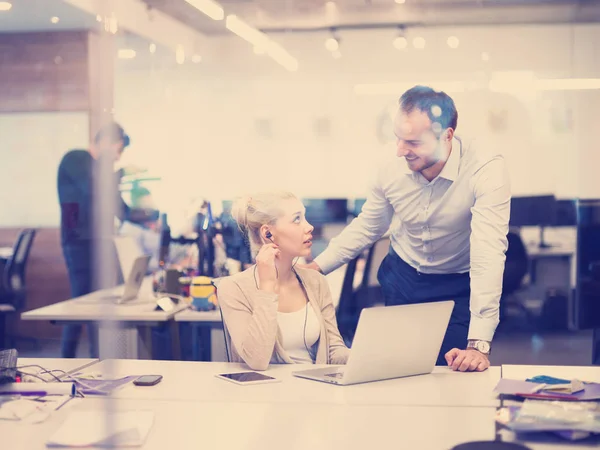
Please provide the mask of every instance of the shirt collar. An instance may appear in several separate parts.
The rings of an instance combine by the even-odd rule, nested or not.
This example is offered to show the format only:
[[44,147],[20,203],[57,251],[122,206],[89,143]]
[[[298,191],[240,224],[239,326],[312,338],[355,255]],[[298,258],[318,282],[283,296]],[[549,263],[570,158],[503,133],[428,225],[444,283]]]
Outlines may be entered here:
[[[452,150],[443,168],[438,177],[444,178],[450,181],[455,181],[458,175],[460,162],[460,158],[462,151],[462,142],[457,138],[453,136],[452,146]],[[403,173],[410,176],[414,176],[416,174],[409,167],[405,158],[401,158],[402,160],[400,165],[402,174]]]
[[442,170],[439,175],[439,177],[444,178],[450,181],[455,181],[457,177],[459,172],[460,158],[462,152],[461,143],[457,138],[453,138],[452,143],[452,149],[450,154]]

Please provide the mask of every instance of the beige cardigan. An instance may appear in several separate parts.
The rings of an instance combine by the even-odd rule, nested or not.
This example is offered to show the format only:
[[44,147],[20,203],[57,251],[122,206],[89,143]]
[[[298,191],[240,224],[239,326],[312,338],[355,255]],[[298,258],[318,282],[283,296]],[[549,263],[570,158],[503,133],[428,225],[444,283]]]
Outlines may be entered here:
[[[278,295],[257,289],[254,275],[255,265],[245,271],[220,280],[217,286],[217,298],[222,311],[226,329],[229,335],[231,346],[230,352],[232,362],[244,362],[254,370],[267,370],[269,363],[294,363],[283,348],[281,332],[278,326],[277,314],[278,308]],[[320,338],[311,349],[311,356],[316,364],[345,364],[349,355],[349,349],[345,346],[338,329],[329,287],[324,276],[313,269],[295,268],[308,296],[309,303],[312,307],[320,324]]]

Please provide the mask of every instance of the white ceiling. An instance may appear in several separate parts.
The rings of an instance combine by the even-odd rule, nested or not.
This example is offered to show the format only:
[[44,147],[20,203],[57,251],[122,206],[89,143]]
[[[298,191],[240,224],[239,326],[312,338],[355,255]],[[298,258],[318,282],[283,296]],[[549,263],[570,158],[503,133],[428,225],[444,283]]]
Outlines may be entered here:
[[[488,24],[600,22],[600,0],[407,0],[401,6],[393,0],[336,0],[333,7],[327,5],[327,0],[220,0],[227,14],[237,14],[249,23],[264,31],[297,31],[336,27],[341,28],[382,27],[402,24],[417,26],[475,25]],[[9,12],[0,12],[0,32],[61,30],[68,29],[89,29],[98,27],[95,17],[61,0],[12,0],[13,6]],[[166,13],[179,21],[204,34],[215,34],[226,33],[223,21],[219,22],[212,21],[183,0],[138,0],[147,4],[151,15],[152,8]],[[52,24],[49,19],[54,16],[61,18],[57,24]]]
[[[4,12],[0,12],[0,33],[23,31],[45,31],[79,29],[90,29],[98,27],[98,23],[94,17],[60,0],[11,0],[12,6],[11,10]],[[50,20],[54,15],[60,19],[57,24],[52,24]]]

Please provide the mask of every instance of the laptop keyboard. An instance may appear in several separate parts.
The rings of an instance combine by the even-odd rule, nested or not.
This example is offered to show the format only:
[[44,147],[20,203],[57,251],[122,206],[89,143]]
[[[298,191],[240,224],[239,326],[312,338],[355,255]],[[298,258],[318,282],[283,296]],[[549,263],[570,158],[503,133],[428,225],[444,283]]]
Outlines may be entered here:
[[341,379],[343,378],[343,372],[337,372],[333,373],[323,375],[326,377]]

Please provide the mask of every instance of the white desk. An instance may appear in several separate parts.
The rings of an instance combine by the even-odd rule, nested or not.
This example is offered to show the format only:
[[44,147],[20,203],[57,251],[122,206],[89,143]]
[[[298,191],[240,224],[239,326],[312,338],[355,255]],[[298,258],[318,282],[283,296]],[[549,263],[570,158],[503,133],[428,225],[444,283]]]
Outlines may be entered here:
[[502,365],[502,378],[524,380],[539,375],[546,375],[559,378],[570,379],[576,378],[583,381],[600,382],[600,366],[540,366],[518,365]]
[[[117,357],[122,358],[148,358],[151,354],[151,341],[150,330],[152,326],[158,323],[170,321],[178,313],[189,306],[184,303],[179,303],[171,312],[155,311],[156,304],[152,289],[152,278],[146,277],[140,290],[140,294],[136,300],[119,305],[105,299],[107,295],[114,294],[114,290],[103,290],[73,299],[57,303],[20,314],[23,320],[44,320],[59,323],[78,323],[97,322],[99,327],[99,349],[101,358]],[[173,345],[176,356],[180,348],[176,337]],[[174,337],[179,336],[174,332]]]
[[285,449],[314,450],[387,448],[445,450],[466,441],[494,439],[494,408],[475,408],[380,406],[306,405],[274,403],[211,403],[135,400],[118,400],[109,405],[103,399],[85,399],[70,407],[56,412],[56,416],[41,424],[25,426],[0,423],[0,432],[4,442],[12,444],[6,448],[21,448],[31,450],[45,449],[44,444],[70,413],[86,410],[103,410],[110,406],[116,410],[150,410],[155,413],[154,424],[142,449],[148,450],[212,448],[217,449]]
[[325,383],[294,377],[290,372],[319,366],[285,365],[272,365],[266,373],[283,381],[279,383],[250,386],[241,386],[216,378],[215,374],[248,370],[247,366],[240,364],[193,362],[186,361],[104,360],[89,368],[89,372],[99,372],[110,378],[132,375],[157,374],[163,375],[163,380],[151,389],[129,385],[116,392],[115,396],[121,398],[167,400],[183,400],[207,402],[270,403],[371,405],[497,407],[500,403],[493,391],[500,378],[500,367],[494,367],[482,373],[466,373],[454,372],[444,367],[437,367],[433,374],[348,386],[336,386]]
[[[18,366],[36,365],[48,370],[61,370],[71,374],[85,369],[100,361],[98,359],[86,358],[75,358],[71,359],[57,358],[18,358]],[[39,370],[39,368],[32,367],[31,370],[27,369],[23,369],[27,372],[36,373],[36,369]],[[55,375],[60,379],[63,375],[57,373]]]

